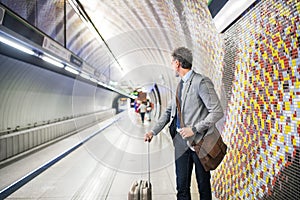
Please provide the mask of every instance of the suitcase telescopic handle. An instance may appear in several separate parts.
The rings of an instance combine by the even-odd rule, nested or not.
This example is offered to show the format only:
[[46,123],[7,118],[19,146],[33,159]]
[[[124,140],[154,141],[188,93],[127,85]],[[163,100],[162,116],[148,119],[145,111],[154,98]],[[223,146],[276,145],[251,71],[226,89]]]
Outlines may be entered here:
[[151,183],[150,180],[150,142],[148,142],[147,147],[148,145],[147,150],[148,148],[148,154],[147,152],[148,156],[147,154],[148,162],[148,179],[149,185]]

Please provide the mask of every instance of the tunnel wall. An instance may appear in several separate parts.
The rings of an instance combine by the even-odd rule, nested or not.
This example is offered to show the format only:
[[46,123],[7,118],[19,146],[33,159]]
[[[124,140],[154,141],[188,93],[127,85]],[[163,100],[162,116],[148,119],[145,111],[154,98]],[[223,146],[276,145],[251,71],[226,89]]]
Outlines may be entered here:
[[0,75],[0,130],[3,134],[7,131],[16,131],[25,127],[30,127],[59,121],[107,110],[112,108],[112,102],[117,94],[113,92],[94,86],[72,78],[61,75],[9,57],[0,54],[0,58],[1,62],[0,67],[1,72]]
[[110,109],[104,111],[73,118],[39,126],[14,132],[11,132],[4,135],[0,135],[0,166],[37,150],[54,143],[71,135],[74,134],[111,117],[115,114],[115,109]]
[[300,163],[300,157],[299,153],[300,145],[300,56],[299,48],[300,36],[300,2],[288,0],[266,0],[258,1],[250,8],[244,14],[238,21],[223,34],[226,44],[224,60],[225,65],[224,76],[231,75],[226,73],[226,68],[233,70],[232,83],[228,88],[231,95],[228,101],[225,123],[222,133],[229,149],[222,165],[213,172],[212,183],[216,198],[226,199],[300,199],[299,187],[300,181],[299,175]]
[[1,62],[0,67],[0,143],[0,165],[26,154],[50,144],[115,115],[116,111],[112,106],[112,101],[118,94],[86,83],[70,77],[64,76],[54,72],[46,70],[28,63],[11,58],[0,54],[0,58]]

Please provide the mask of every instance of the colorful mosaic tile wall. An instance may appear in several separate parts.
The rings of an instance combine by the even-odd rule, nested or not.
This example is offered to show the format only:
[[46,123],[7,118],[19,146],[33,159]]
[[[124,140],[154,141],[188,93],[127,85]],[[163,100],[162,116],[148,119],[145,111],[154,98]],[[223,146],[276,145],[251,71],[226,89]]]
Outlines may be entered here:
[[237,22],[234,26],[230,27],[224,34],[225,39],[233,44],[234,51],[225,51],[225,66],[234,63],[235,70],[232,85],[232,94],[228,105],[225,125],[223,131],[224,139],[230,148],[222,164],[213,174],[212,180],[215,196],[222,199],[300,199],[299,187],[300,183],[300,67],[300,0],[262,0],[256,2]]

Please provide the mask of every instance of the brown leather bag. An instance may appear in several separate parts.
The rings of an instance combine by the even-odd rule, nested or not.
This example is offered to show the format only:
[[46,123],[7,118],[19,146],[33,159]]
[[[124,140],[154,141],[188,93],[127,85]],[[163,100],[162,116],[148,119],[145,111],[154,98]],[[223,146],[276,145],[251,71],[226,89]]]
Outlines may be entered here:
[[223,159],[225,155],[227,150],[227,146],[226,145],[223,141],[221,136],[217,128],[215,128],[213,133],[206,134],[200,141],[200,142],[196,144],[194,143],[192,144],[195,150],[195,151],[199,158],[201,163],[206,171],[208,171],[216,169]]

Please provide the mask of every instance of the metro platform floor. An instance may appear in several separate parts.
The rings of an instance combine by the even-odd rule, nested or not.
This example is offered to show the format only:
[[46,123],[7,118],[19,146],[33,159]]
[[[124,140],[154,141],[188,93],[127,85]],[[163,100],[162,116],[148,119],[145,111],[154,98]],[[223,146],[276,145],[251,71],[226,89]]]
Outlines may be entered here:
[[[79,147],[37,176],[5,199],[59,199],[63,200],[68,199],[88,199],[125,200],[131,185],[135,180],[148,179],[147,144],[143,140],[144,133],[150,129],[152,125],[149,121],[145,120],[145,124],[141,124],[140,116],[131,109],[129,109],[116,116],[49,146],[4,167],[0,168],[0,191],[6,187],[32,171],[38,168],[92,134],[97,132],[100,128],[114,121],[114,123],[95,135]],[[152,191],[153,200],[176,200],[175,172],[174,167],[174,149],[171,139],[165,129],[159,136],[155,137],[150,144],[150,160]],[[193,200],[199,199],[197,192],[197,183],[193,175],[191,190]]]

